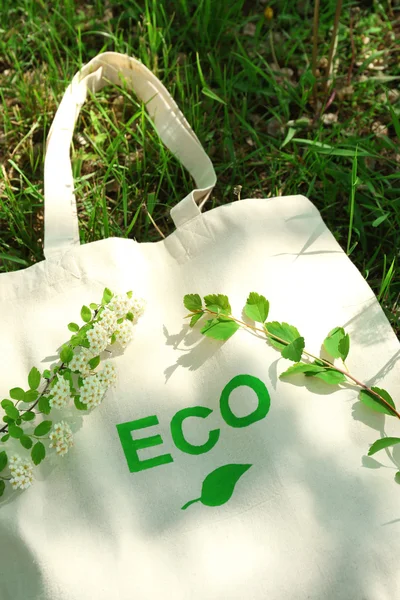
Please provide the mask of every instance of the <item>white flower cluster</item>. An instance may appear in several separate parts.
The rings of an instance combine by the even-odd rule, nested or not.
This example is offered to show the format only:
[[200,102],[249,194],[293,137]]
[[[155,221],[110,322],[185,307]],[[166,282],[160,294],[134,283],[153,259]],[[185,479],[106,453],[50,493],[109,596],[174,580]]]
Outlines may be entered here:
[[93,328],[88,330],[86,334],[90,344],[90,350],[94,355],[98,355],[105,350],[109,343],[109,335],[107,331],[102,326],[100,322],[94,324]]
[[132,300],[126,295],[115,295],[107,306],[111,310],[113,311],[117,319],[125,317],[127,313],[131,311]]
[[49,446],[51,448],[55,448],[57,455],[64,456],[68,452],[69,448],[74,445],[73,439],[72,432],[69,426],[65,421],[61,421],[61,422],[54,425],[49,437],[50,437],[51,442]]
[[28,488],[32,484],[33,478],[33,464],[30,460],[22,459],[19,455],[15,454],[10,457],[9,461],[9,465],[10,471],[12,476],[10,480],[12,487],[15,490],[19,488],[24,489]]
[[116,336],[116,340],[123,348],[127,348],[126,347],[132,339],[133,335],[133,327],[130,321],[124,320],[122,323],[118,324],[115,332]]
[[145,307],[145,300],[141,298],[132,298],[131,301],[131,311],[134,315],[134,323],[137,322],[138,318],[144,313]]
[[108,335],[112,335],[117,326],[117,317],[115,312],[106,307],[100,316],[100,323],[103,328],[107,331]]
[[54,396],[49,398],[49,403],[50,407],[54,407],[59,409],[65,407],[70,403],[71,399],[71,392],[70,385],[69,381],[60,375],[56,378],[56,382],[51,389],[51,395]]
[[102,371],[98,373],[98,378],[101,384],[108,388],[116,383],[117,377],[116,369],[114,365],[109,362],[106,362]]
[[79,371],[83,377],[90,375],[90,367],[87,362],[94,356],[92,352],[87,348],[81,348],[80,353],[74,355],[68,366],[73,371]]
[[145,301],[141,298],[130,298],[125,295],[117,295],[112,298],[111,302],[107,305],[109,309],[113,311],[118,319],[126,316],[126,314],[130,312],[133,314],[134,318],[133,322],[136,323],[139,317],[143,314],[145,306]]
[[97,374],[88,377],[84,379],[83,385],[80,389],[81,395],[80,399],[82,403],[87,404],[89,410],[99,405],[103,399],[104,395],[106,391],[106,386]]

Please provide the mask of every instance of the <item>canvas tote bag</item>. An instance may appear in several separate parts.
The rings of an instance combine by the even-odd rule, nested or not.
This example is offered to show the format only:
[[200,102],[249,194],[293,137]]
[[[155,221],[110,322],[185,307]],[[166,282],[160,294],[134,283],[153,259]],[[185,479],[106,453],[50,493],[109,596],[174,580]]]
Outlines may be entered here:
[[[58,412],[74,432],[74,445],[64,457],[53,455],[36,467],[33,485],[3,497],[0,510],[0,600],[153,600],[157,598],[206,600],[392,600],[400,597],[400,488],[394,483],[396,452],[365,458],[370,444],[383,435],[398,435],[398,420],[371,411],[358,401],[358,389],[350,385],[334,386],[301,378],[280,380],[278,375],[292,363],[258,337],[242,329],[225,343],[203,337],[197,328],[189,329],[182,300],[187,293],[221,293],[229,296],[233,314],[240,318],[248,293],[255,290],[270,300],[270,319],[294,324],[305,338],[307,350],[319,355],[322,340],[334,326],[344,326],[352,338],[348,367],[362,381],[387,389],[395,400],[400,397],[400,346],[371,289],[328,231],[317,209],[304,195],[235,201],[204,213],[200,209],[215,183],[214,169],[197,138],[163,85],[138,60],[114,53],[101,53],[76,74],[59,107],[50,132],[45,165],[45,260],[21,271],[0,275],[0,313],[3,354],[0,363],[1,397],[8,398],[9,388],[23,387],[33,364],[41,371],[57,360],[56,350],[70,337],[66,324],[78,320],[82,305],[100,301],[105,286],[118,294],[131,290],[146,301],[146,309],[135,328],[135,337],[126,350],[112,355],[119,379],[100,406],[82,414],[73,407]],[[197,188],[171,210],[176,231],[157,243],[138,243],[131,239],[109,238],[80,246],[69,151],[74,125],[88,90],[97,91],[108,82],[129,84],[146,105],[162,140],[192,173]],[[211,502],[221,491],[221,481],[207,487],[210,499],[189,504],[201,496],[203,483],[212,472],[231,464],[231,483],[223,488],[224,502]]]

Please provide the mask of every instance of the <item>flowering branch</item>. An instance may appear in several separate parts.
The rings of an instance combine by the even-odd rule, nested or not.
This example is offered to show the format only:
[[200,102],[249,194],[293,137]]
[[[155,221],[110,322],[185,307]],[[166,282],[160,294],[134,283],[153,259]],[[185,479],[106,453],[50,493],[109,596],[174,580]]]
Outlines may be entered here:
[[[122,295],[115,295],[106,287],[101,303],[81,307],[81,317],[85,324],[81,327],[75,323],[69,323],[68,328],[73,334],[61,348],[59,356],[61,362],[51,369],[47,369],[41,374],[36,367],[32,368],[28,376],[29,389],[14,388],[9,391],[10,399],[5,399],[0,403],[5,413],[2,421],[6,423],[0,430],[4,434],[0,440],[4,445],[12,438],[19,441],[22,447],[30,451],[30,460],[13,453],[9,458],[7,451],[0,448],[0,496],[4,494],[7,480],[13,489],[25,489],[32,484],[34,465],[39,465],[46,455],[46,449],[42,440],[50,440],[49,448],[54,448],[58,456],[64,456],[74,444],[70,426],[63,420],[55,424],[50,420],[42,420],[32,432],[27,431],[38,414],[49,415],[52,409],[63,409],[73,403],[78,410],[89,410],[98,406],[102,401],[109,387],[116,383],[116,371],[114,365],[109,362],[104,363],[102,371],[95,371],[100,363],[100,354],[109,346],[116,343],[125,348],[133,337],[133,326],[144,311],[144,301],[132,297],[132,292]],[[31,405],[26,408],[18,408],[19,401]],[[2,474],[7,466],[12,476]],[[43,379],[46,382],[41,392],[38,391]],[[32,411],[37,406],[39,411]],[[38,440],[34,445],[33,440]]]

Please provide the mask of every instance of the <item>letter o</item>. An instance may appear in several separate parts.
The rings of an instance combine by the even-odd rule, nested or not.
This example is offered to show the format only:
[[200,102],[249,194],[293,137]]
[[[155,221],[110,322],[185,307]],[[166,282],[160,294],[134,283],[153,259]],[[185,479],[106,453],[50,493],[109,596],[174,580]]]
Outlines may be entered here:
[[[265,418],[270,408],[270,395],[264,383],[259,379],[250,375],[243,374],[234,377],[225,387],[222,392],[220,398],[220,408],[221,414],[225,422],[230,426],[236,428],[246,427],[251,424]],[[237,417],[232,411],[229,405],[229,398],[232,391],[241,386],[245,386],[249,387],[256,393],[258,400],[258,407],[251,413],[243,417]]]

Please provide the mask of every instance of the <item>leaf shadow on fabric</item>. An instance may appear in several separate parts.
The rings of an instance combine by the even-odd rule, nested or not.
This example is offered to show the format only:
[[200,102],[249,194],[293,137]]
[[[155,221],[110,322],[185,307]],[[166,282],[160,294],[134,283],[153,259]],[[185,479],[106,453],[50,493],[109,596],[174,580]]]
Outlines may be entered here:
[[[165,369],[166,383],[178,367],[186,368],[191,371],[197,370],[215,355],[226,342],[223,342],[203,337],[197,330],[191,330],[188,325],[183,326],[181,330],[178,334],[170,334],[164,324],[163,330],[166,340],[166,344],[172,346],[181,353],[176,362],[176,363]],[[182,349],[182,342],[184,346]]]
[[[341,325],[350,334],[351,344],[356,343],[363,346],[367,346],[387,341],[388,321],[384,313],[375,296],[373,296],[364,303],[356,305],[354,314],[346,322]],[[351,307],[345,306],[346,309]]]
[[[326,227],[323,221],[319,220],[314,230],[310,233],[308,238],[301,248],[298,252],[285,252],[276,254],[272,256],[288,256],[292,255],[296,257],[295,260],[297,260],[303,256],[310,255],[333,254],[342,254],[342,249],[334,250],[318,250],[307,252],[308,249],[318,240],[320,236],[326,232]],[[292,234],[297,234],[301,235],[309,232],[309,228],[304,229],[304,225],[300,223],[300,227],[293,225],[293,221],[304,220],[309,218],[309,215],[297,215],[285,220],[285,223],[291,223],[290,228]]]

